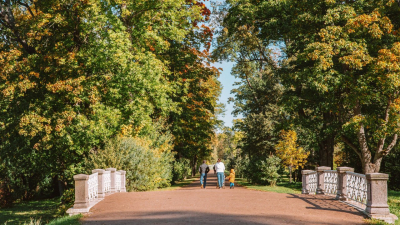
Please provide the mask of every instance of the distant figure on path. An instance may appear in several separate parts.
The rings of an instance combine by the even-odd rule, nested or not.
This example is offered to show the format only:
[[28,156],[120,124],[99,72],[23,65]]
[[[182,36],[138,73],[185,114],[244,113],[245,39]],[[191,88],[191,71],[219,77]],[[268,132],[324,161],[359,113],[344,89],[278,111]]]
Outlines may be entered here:
[[209,166],[206,164],[206,160],[203,160],[203,164],[199,167],[199,171],[201,176],[200,177],[201,188],[206,188],[206,184],[207,174],[209,171]]
[[225,167],[223,163],[222,164],[221,159],[218,159],[218,162],[215,164],[216,174],[217,172],[218,184],[220,190],[223,186],[224,180],[224,175]]
[[230,171],[230,175],[226,178],[229,178],[230,185],[230,189],[234,189],[235,174],[235,173],[234,169],[231,169]]

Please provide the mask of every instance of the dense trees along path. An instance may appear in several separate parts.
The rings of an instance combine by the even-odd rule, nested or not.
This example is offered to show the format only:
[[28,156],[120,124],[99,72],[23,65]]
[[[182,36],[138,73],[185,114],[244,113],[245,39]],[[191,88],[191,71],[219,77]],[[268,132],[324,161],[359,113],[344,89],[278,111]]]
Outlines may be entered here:
[[363,224],[363,214],[340,202],[321,196],[308,196],[256,191],[238,187],[233,190],[229,189],[216,189],[216,175],[210,174],[207,189],[200,189],[199,180],[186,187],[172,191],[162,191],[119,193],[109,196],[92,208],[90,214],[83,219],[83,225],[102,224],[214,224],[311,224]]

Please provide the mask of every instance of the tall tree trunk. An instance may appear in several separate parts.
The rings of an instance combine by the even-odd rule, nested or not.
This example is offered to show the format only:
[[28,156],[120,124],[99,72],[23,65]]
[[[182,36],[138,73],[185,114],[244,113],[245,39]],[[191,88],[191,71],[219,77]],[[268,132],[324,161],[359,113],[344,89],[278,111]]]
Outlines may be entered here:
[[330,130],[330,126],[333,126],[334,118],[333,114],[329,112],[327,113],[323,113],[323,122],[322,135],[325,135],[324,136],[323,140],[319,143],[320,148],[319,153],[319,165],[322,166],[328,166],[332,168],[333,170],[334,145],[335,147],[335,134],[328,131],[326,130]]
[[193,159],[192,166],[192,176],[195,176],[196,175],[197,167],[197,155],[195,155]]
[[329,136],[322,140],[320,144],[319,143],[320,148],[319,153],[319,166],[328,166],[332,168],[333,168],[333,157],[334,153],[335,137],[334,135],[329,135]]

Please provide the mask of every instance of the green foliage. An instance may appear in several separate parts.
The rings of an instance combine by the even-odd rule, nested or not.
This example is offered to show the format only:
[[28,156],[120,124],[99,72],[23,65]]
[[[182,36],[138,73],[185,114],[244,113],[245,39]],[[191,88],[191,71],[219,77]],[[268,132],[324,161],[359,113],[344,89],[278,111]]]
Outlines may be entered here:
[[138,138],[123,137],[110,140],[106,145],[104,150],[100,149],[90,155],[87,164],[88,171],[99,168],[115,168],[126,171],[126,185],[127,191],[145,191],[163,187],[169,186],[172,178],[172,169],[173,155],[169,149],[164,151],[161,149],[156,148],[152,149],[150,141]]
[[227,164],[227,168],[231,168],[235,169],[235,176],[238,177],[243,178],[244,176],[244,172],[246,168],[247,163],[248,165],[249,159],[247,158],[243,158],[243,157],[239,155],[235,157],[229,157],[228,160],[229,160]]
[[75,190],[76,189],[72,188],[64,191],[62,196],[61,197],[61,204],[58,210],[57,214],[60,215],[65,215],[67,210],[73,206],[75,199]]
[[[250,123],[255,115],[275,124],[271,132],[277,128],[286,129],[288,124],[293,123],[299,132],[299,141],[312,147],[305,150],[311,151],[319,165],[332,166],[335,143],[340,140],[352,149],[361,162],[364,172],[378,172],[384,155],[389,154],[397,141],[399,130],[398,124],[400,111],[398,90],[399,84],[399,58],[400,40],[399,5],[392,0],[378,1],[348,1],[344,2],[332,1],[277,1],[227,0],[229,8],[221,26],[217,49],[213,52],[216,57],[237,62],[232,74],[241,79],[239,88],[232,91],[236,93],[235,104],[237,111],[245,116],[244,122],[240,129],[245,132],[248,140],[244,140],[244,150],[247,144],[258,153],[269,150],[260,144],[276,137],[276,132],[267,133],[255,123]],[[268,114],[271,110],[271,105],[278,113]]]
[[389,174],[388,187],[388,189],[396,191],[400,191],[400,175],[399,177],[400,171],[400,166],[398,162],[399,162],[400,158],[400,150],[399,146],[396,146],[392,153],[384,158],[384,159],[381,172],[384,173]]
[[[209,156],[212,131],[217,121],[215,114],[220,87],[218,80],[218,70],[210,65],[209,51],[213,31],[205,25],[200,27],[196,25],[207,20],[210,12],[202,2],[181,0],[151,1],[92,1],[43,0],[40,4],[30,1],[24,2],[11,0],[0,2],[0,96],[0,182],[7,185],[2,187],[2,193],[10,198],[7,204],[17,199],[29,199],[45,193],[56,195],[59,188],[70,189],[73,185],[72,175],[91,171],[95,162],[100,166],[108,165],[127,170],[130,189],[144,190],[168,186],[171,179],[172,141],[171,135],[175,136],[174,150],[179,153],[178,158],[188,158],[193,166],[201,156]],[[109,140],[120,136],[135,137],[126,148],[119,144],[109,144]],[[116,158],[123,155],[134,160],[129,164],[122,163]],[[129,172],[127,168],[135,168],[135,172]],[[84,162],[89,156],[89,162],[87,167]],[[152,165],[163,165],[157,170]]]
[[180,160],[175,160],[173,163],[172,179],[172,183],[175,184],[177,180],[178,181],[182,181],[186,179],[187,177],[191,175],[191,170],[190,161],[187,159],[178,159]]
[[276,185],[276,183],[278,179],[280,176],[278,173],[280,166],[281,159],[279,157],[272,155],[265,160],[266,161],[261,161],[260,164],[261,175],[262,175],[261,179],[264,180],[268,181],[271,187],[277,186]]

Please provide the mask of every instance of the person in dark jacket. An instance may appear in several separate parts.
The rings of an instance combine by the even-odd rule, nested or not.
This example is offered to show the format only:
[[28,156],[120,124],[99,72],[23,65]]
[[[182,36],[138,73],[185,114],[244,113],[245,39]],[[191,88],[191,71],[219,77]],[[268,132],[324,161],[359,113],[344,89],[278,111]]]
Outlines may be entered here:
[[207,174],[209,171],[209,167],[206,163],[206,160],[203,160],[203,164],[199,166],[200,178],[201,188],[206,188],[206,184]]

